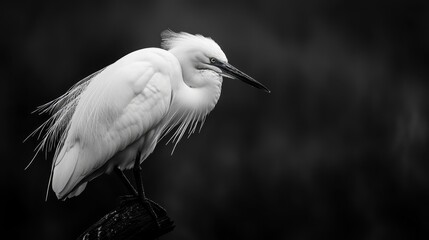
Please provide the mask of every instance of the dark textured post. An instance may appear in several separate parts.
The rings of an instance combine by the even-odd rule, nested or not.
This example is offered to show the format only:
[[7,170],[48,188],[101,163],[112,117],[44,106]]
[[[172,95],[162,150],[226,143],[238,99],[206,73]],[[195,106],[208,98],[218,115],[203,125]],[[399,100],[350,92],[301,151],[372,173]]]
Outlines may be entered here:
[[154,239],[167,233],[174,229],[174,223],[167,215],[166,211],[160,206],[151,200],[149,201],[158,218],[159,228],[156,222],[137,197],[133,196],[123,196],[118,207],[107,214],[97,222],[90,227],[81,235],[77,239],[87,240],[98,239],[102,240],[107,239]]

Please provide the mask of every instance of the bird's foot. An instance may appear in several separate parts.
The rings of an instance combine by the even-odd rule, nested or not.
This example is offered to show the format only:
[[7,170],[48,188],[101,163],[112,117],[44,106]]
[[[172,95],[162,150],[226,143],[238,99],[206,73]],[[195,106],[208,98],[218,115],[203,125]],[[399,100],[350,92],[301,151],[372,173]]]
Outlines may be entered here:
[[150,199],[146,198],[140,198],[141,202],[142,202],[143,206],[146,210],[151,216],[156,223],[158,229],[161,229],[160,222],[158,221],[158,217],[154,210],[152,206],[153,202]]

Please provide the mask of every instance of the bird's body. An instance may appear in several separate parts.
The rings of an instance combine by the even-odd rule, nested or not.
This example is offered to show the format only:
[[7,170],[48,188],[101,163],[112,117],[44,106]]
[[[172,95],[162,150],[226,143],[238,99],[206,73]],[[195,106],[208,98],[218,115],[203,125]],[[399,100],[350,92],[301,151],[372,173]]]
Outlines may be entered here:
[[142,160],[152,152],[160,136],[165,125],[162,121],[168,112],[171,99],[172,86],[177,86],[177,80],[181,73],[180,66],[176,59],[167,51],[153,48],[136,51],[122,58],[105,69],[93,78],[81,96],[72,118],[70,128],[62,148],[56,160],[53,173],[52,186],[58,197],[62,198],[68,194],[72,196],[79,193],[83,190],[85,182],[90,180],[105,172],[110,172],[116,165],[121,169],[128,169],[132,167],[138,150],[142,152]]
[[49,110],[58,110],[48,122],[50,126],[39,149],[60,137],[52,167],[52,187],[58,198],[63,199],[79,195],[85,188],[87,183],[102,174],[111,172],[115,167],[123,170],[133,168],[137,156],[140,164],[151,154],[160,138],[176,127],[172,140],[177,144],[188,128],[189,134],[195,131],[198,121],[202,121],[215,106],[221,94],[222,76],[230,76],[233,72],[222,72],[215,64],[227,64],[226,56],[213,40],[202,36],[166,31],[163,35],[163,48],[147,48],[130,53],[104,69],[92,75],[55,101],[45,106]]

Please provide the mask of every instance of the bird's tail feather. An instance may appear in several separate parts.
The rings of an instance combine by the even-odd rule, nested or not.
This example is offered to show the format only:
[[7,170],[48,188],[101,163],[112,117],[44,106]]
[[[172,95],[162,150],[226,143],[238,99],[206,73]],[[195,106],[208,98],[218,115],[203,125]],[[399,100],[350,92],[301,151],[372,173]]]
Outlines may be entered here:
[[88,182],[85,182],[78,186],[75,190],[74,190],[69,193],[66,198],[70,198],[73,197],[80,195],[86,187],[87,183]]
[[[54,191],[59,199],[62,199],[72,191],[76,184],[76,182],[72,183],[71,180],[74,174],[78,160],[79,156],[80,150],[79,144],[76,144],[70,148],[63,146],[63,148],[59,154],[56,160],[55,165],[53,170],[52,185],[53,192]],[[85,187],[84,185],[83,188],[78,187],[74,193],[81,193]]]

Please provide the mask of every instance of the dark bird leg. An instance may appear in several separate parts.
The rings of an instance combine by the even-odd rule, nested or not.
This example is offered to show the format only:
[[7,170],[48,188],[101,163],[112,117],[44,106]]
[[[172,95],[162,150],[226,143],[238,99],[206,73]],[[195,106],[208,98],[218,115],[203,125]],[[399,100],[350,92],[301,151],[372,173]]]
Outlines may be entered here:
[[123,171],[116,167],[114,170],[116,174],[120,177],[123,183],[126,187],[130,194],[135,195],[133,196],[138,196],[138,193],[130,182],[126,176],[123,172]]
[[[116,167],[114,170],[117,175],[121,180],[129,192],[131,194],[137,197],[138,196],[138,192],[137,191],[126,176],[123,172],[123,171]],[[161,206],[155,202],[149,199],[146,199],[151,202],[152,205],[156,205],[156,207],[163,211],[166,215],[166,210]]]
[[143,204],[146,209],[150,214],[155,221],[156,221],[158,228],[160,228],[160,225],[157,219],[157,216],[154,211],[152,207],[151,202],[150,200],[146,198],[142,181],[141,175],[141,171],[140,162],[141,154],[142,153],[138,152],[137,157],[136,155],[133,171],[137,187],[138,196],[142,201]]

